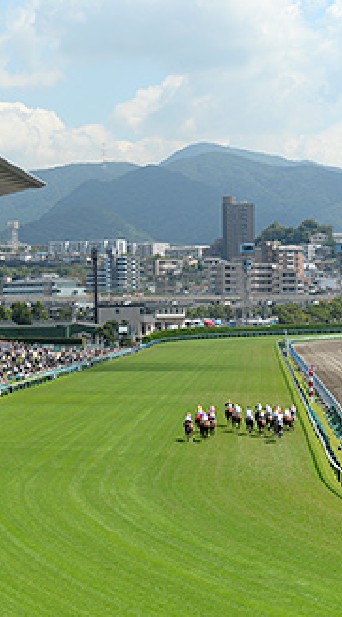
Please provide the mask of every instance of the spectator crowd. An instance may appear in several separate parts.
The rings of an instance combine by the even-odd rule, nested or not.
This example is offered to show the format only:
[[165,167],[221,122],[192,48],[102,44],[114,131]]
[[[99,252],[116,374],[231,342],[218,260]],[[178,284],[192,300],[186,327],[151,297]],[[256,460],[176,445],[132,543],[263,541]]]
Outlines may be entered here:
[[26,343],[15,341],[0,341],[0,384],[7,384],[11,382],[29,378],[36,375],[67,367],[71,365],[85,362],[90,364],[94,359],[107,356],[113,349],[104,349],[99,346],[93,345],[89,345],[83,348],[74,346],[68,347],[56,348],[52,345],[24,344]]

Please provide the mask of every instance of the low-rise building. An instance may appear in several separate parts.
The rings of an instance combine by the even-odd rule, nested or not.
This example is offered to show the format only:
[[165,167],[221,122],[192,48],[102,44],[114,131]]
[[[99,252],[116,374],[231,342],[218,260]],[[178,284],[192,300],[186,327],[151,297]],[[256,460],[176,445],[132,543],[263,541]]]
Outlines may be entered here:
[[24,298],[53,296],[68,297],[82,296],[86,294],[86,289],[75,279],[61,277],[52,274],[39,277],[27,277],[23,279],[9,280],[4,280],[2,288],[2,295],[5,297],[20,297]]
[[98,311],[100,325],[104,325],[106,322],[115,320],[120,324],[124,323],[129,325],[129,331],[134,339],[141,340],[143,336],[151,333],[157,329],[162,330],[175,327],[180,328],[184,326],[185,322],[185,311],[182,307],[170,305],[159,305],[154,308],[149,307],[145,304],[124,302],[113,304],[100,304]]
[[208,269],[208,277],[209,291],[222,295],[237,295],[242,297],[252,294],[291,294],[302,293],[303,289],[303,277],[299,277],[296,269],[292,268],[285,268],[278,263],[271,263],[255,262],[251,261],[250,266],[246,268],[243,259],[231,261],[212,261]]
[[209,245],[174,245],[170,246],[165,250],[165,257],[180,259],[185,258],[202,259],[205,252],[207,250],[210,248]]

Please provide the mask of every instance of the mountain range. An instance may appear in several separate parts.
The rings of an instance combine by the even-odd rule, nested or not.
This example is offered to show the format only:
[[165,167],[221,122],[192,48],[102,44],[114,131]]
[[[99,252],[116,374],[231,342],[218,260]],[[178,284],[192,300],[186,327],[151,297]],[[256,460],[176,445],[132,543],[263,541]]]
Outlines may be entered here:
[[221,235],[221,203],[223,195],[234,195],[239,200],[248,200],[255,204],[257,233],[275,220],[284,225],[298,225],[304,218],[313,218],[323,224],[332,224],[336,232],[342,230],[342,170],[316,164],[309,161],[291,161],[281,157],[211,144],[195,144],[175,153],[158,165],[139,166],[127,163],[76,164],[32,172],[47,183],[44,188],[3,197],[1,201],[0,230],[4,234],[7,220],[17,219],[21,222],[20,239],[31,244],[46,244],[48,240],[69,239],[96,239],[114,237],[124,237],[132,241],[155,240],[177,243],[209,243]]

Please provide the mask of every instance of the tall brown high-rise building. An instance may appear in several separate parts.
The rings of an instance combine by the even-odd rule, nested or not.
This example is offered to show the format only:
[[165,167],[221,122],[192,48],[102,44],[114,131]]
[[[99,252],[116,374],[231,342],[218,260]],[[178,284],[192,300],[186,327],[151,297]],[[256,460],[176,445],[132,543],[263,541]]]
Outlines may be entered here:
[[237,203],[233,196],[224,196],[222,203],[223,237],[223,257],[226,261],[241,255],[241,245],[245,243],[253,243],[255,236],[255,221],[254,204],[245,201]]

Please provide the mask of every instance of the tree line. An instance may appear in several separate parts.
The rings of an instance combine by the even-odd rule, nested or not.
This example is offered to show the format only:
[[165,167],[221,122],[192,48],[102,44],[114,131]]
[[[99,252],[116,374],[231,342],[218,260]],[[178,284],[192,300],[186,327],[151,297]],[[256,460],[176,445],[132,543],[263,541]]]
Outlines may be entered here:
[[333,233],[333,229],[331,225],[322,225],[312,219],[304,219],[298,227],[282,226],[276,221],[271,224],[260,233],[255,242],[258,244],[264,241],[271,241],[278,240],[284,245],[289,245],[293,244],[300,245],[309,243],[311,235],[318,233],[325,233],[327,237],[325,244],[332,246],[334,246]]
[[320,300],[310,305],[303,307],[301,307],[298,303],[294,302],[284,305],[274,305],[272,308],[272,314],[278,316],[280,324],[284,324],[293,325],[323,323],[329,324],[342,322],[342,295],[329,301]]
[[30,306],[23,302],[14,302],[9,309],[0,304],[0,321],[12,321],[19,325],[31,325],[35,321],[45,321],[49,319],[48,312],[41,301],[38,301]]

